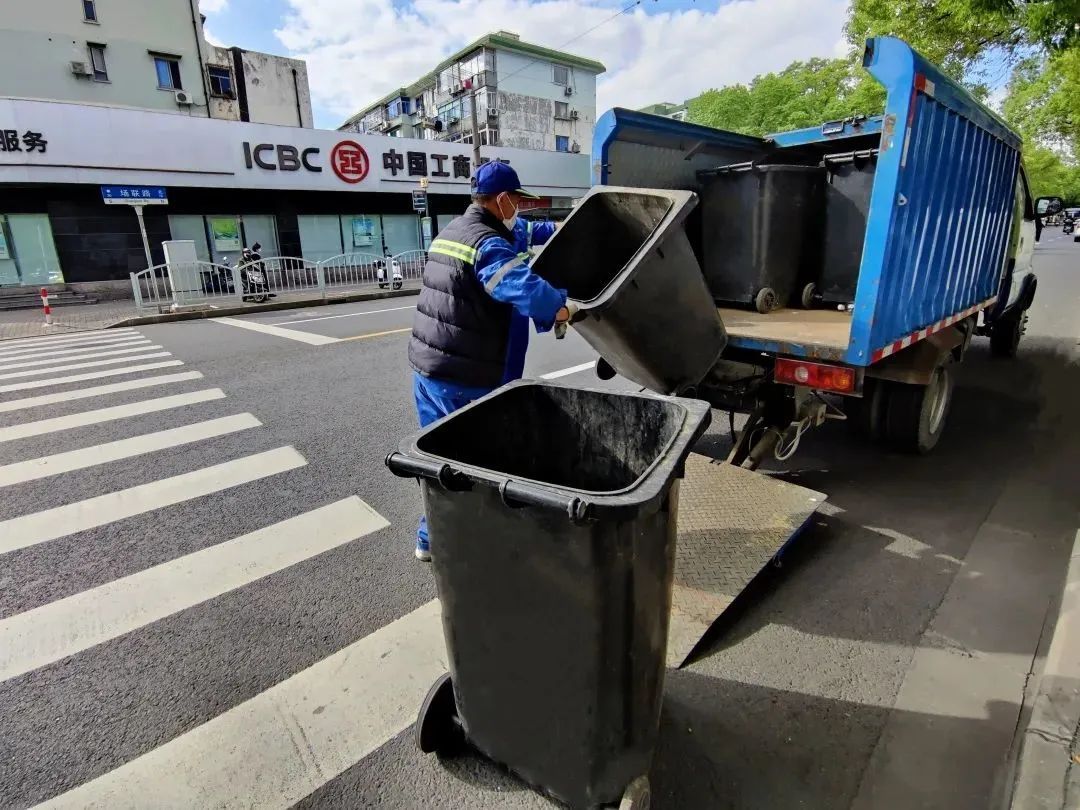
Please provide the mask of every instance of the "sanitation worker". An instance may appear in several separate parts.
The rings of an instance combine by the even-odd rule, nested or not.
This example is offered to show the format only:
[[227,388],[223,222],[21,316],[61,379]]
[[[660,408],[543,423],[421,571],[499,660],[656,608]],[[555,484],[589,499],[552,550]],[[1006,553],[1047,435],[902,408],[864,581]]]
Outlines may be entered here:
[[[528,224],[517,219],[520,200],[536,198],[522,188],[516,171],[506,163],[490,162],[480,166],[474,176],[473,201],[465,213],[446,226],[430,244],[407,355],[414,372],[414,398],[421,428],[523,375],[530,318],[540,333],[570,319],[565,290],[556,289],[529,269],[527,247],[547,240],[555,230],[551,223]],[[414,556],[423,561],[431,560],[426,518],[421,517]]]

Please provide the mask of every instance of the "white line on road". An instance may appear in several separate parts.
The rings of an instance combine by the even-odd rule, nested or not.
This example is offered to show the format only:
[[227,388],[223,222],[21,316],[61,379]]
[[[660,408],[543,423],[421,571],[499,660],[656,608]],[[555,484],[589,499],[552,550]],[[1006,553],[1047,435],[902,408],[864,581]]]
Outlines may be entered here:
[[[0,393],[29,390],[90,380],[179,366],[184,365],[183,361],[177,360],[169,360],[132,366],[116,369],[111,369],[42,380],[10,384],[0,386]],[[138,358],[128,358],[133,361]]]
[[57,417],[18,424],[0,428],[0,442],[26,438],[151,413],[172,409],[225,398],[225,392],[215,388],[139,401]]
[[66,333],[48,336],[0,341],[0,347],[5,349],[26,346],[37,346],[47,344],[51,346],[69,343],[100,340],[126,333],[134,333],[134,329],[130,327],[123,328],[84,332]]
[[89,342],[82,342],[78,345],[65,345],[58,348],[52,345],[35,348],[26,348],[19,350],[0,351],[0,361],[24,357],[43,357],[64,355],[102,348],[113,348],[142,343],[150,343],[149,339],[137,334],[131,334],[105,340]]
[[1,374],[0,379],[9,379],[46,374],[62,371],[132,362],[139,362],[143,360],[171,356],[170,352],[162,351],[138,356],[115,358],[57,366],[53,366],[43,369],[26,370]]
[[324,345],[339,342],[339,339],[316,334],[303,332],[298,330],[291,330],[249,321],[226,317],[212,319],[213,322],[233,326],[279,337],[297,341],[311,345]]
[[550,380],[560,378],[591,369],[595,367],[595,360],[589,362],[540,375],[540,379]]
[[217,717],[114,770],[40,805],[45,808],[137,808],[146,806],[147,797],[156,796],[155,803],[172,807],[232,807],[288,808],[346,770],[409,726],[430,684],[445,671],[446,661],[439,602],[432,601]]
[[12,369],[51,365],[62,363],[129,354],[162,349],[162,345],[141,345],[133,348],[111,348],[106,351],[98,351],[99,347],[85,349],[75,356],[68,357],[41,359],[33,359],[17,358],[17,362],[5,363],[3,358],[0,358],[0,371],[7,371]]
[[302,319],[277,322],[273,325],[282,326],[292,324],[298,324],[326,320],[352,317],[415,309],[415,305],[404,306],[351,313],[344,314],[306,318]]
[[203,373],[196,371],[191,371],[174,374],[154,376],[86,388],[0,402],[0,413],[9,412],[58,403],[88,398],[173,383],[194,380],[203,378]]
[[287,446],[91,498],[0,522],[0,554],[7,553],[203,496],[303,466],[308,462],[292,447]]
[[261,426],[261,422],[250,413],[242,413],[127,438],[93,446],[0,466],[0,487],[8,486],[137,456],[148,453],[192,443],[247,429]]
[[[390,525],[386,520],[355,495],[345,499],[63,599],[0,621],[0,681],[5,681],[87,649],[214,598]],[[157,794],[170,801],[168,794]]]

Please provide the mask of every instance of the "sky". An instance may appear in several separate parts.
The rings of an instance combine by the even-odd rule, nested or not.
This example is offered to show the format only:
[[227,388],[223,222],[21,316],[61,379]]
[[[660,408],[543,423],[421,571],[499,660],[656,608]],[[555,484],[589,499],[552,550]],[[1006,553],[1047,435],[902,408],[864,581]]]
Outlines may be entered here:
[[681,102],[706,89],[749,80],[760,73],[778,70],[797,59],[838,56],[847,50],[842,31],[848,0],[587,0],[199,0],[208,38],[216,43],[293,56],[307,60],[316,127],[335,128],[349,116],[398,87],[411,83],[448,55],[486,33],[501,30],[517,32],[523,40],[598,60],[608,68],[598,81],[597,113],[615,106],[638,108],[660,101]]

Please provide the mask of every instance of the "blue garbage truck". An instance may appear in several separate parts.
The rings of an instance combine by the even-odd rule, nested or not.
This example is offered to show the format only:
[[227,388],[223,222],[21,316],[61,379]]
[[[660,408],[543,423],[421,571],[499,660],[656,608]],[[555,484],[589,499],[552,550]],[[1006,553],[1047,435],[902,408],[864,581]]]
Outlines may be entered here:
[[[869,439],[921,454],[932,450],[943,432],[952,397],[954,369],[976,336],[988,337],[995,356],[1015,355],[1038,283],[1030,264],[1043,213],[1058,210],[1060,199],[1033,200],[1021,159],[1021,139],[1001,119],[901,40],[881,36],[867,41],[862,65],[887,90],[885,112],[757,138],[623,109],[607,111],[597,122],[592,152],[595,185],[576,207],[557,238],[537,257],[537,271],[566,284],[580,308],[574,325],[604,358],[597,371],[617,372],[657,391],[697,396],[719,408],[749,415],[728,460],[751,470],[768,458],[790,458],[804,432],[830,418],[843,419]],[[559,279],[560,266],[582,267],[570,260],[575,220],[630,249],[610,245],[619,266],[599,267],[604,278]],[[639,270],[644,265],[670,282],[650,288],[651,316],[642,310],[620,313],[612,291],[656,285]],[[695,262],[704,287],[659,260],[676,254],[681,265]],[[676,245],[657,231],[668,226],[685,234]],[[703,315],[699,297],[712,298]]]

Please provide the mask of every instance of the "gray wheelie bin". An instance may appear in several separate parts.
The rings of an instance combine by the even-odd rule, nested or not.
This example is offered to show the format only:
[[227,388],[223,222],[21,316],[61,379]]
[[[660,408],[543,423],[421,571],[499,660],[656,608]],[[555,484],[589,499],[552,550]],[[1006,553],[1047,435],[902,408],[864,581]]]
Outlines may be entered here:
[[386,458],[387,467],[397,475],[421,480],[450,671],[431,688],[416,724],[416,741],[423,752],[448,752],[463,741],[542,791],[578,809],[620,802],[636,810],[648,807],[648,774],[657,735],[662,697],[676,535],[678,484],[690,446],[709,424],[709,405],[695,400],[570,388],[552,383],[519,380],[427,427]]
[[532,270],[562,290],[580,307],[573,326],[614,369],[627,378],[659,393],[685,393],[702,380],[716,363],[728,339],[683,225],[698,199],[691,191],[600,186],[591,189],[532,263]]

